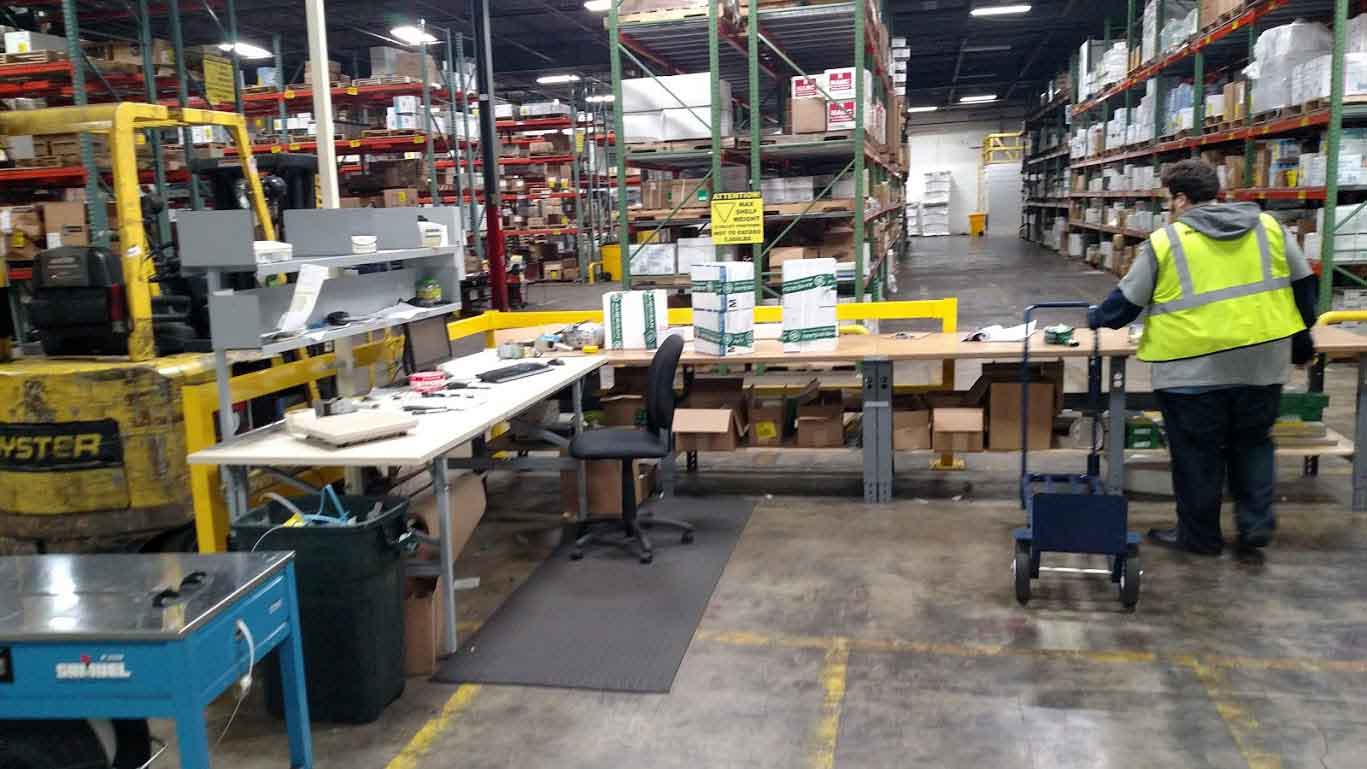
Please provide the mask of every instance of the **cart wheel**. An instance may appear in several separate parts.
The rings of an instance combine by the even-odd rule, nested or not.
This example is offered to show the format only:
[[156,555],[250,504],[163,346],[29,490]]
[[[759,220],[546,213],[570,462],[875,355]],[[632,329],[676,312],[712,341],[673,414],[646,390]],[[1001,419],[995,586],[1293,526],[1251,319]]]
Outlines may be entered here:
[[1139,599],[1141,580],[1140,556],[1136,553],[1126,556],[1123,560],[1123,568],[1120,583],[1120,599],[1123,607],[1128,610],[1134,609]]
[[1013,569],[1016,599],[1022,606],[1027,605],[1031,597],[1031,585],[1032,563],[1038,559],[1032,559],[1030,546],[1018,543],[1013,564]]
[[1040,575],[1041,561],[1041,556],[1039,552],[1034,552],[1031,557],[1030,562],[1031,567],[1030,572],[1031,579],[1038,579]]

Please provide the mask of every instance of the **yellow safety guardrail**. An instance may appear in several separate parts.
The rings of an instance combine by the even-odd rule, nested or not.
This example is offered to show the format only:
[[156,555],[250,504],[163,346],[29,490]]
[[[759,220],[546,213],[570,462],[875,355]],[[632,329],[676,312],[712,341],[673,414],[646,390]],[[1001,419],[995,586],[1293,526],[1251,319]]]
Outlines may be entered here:
[[1319,316],[1316,325],[1323,326],[1352,322],[1367,322],[1367,311],[1359,310],[1338,310],[1325,313]]
[[[330,353],[283,364],[233,377],[228,384],[232,402],[237,403],[308,385],[336,374],[336,356]],[[510,312],[492,311],[448,323],[448,335],[454,342],[483,334],[485,347],[494,347],[496,331],[540,326],[565,325],[580,322],[603,322],[602,310]],[[198,541],[202,552],[222,552],[226,547],[229,524],[226,503],[221,494],[221,477],[219,467],[203,465],[190,466],[191,486]],[[939,320],[943,333],[957,332],[957,299],[947,298],[928,300],[837,304],[837,320],[846,321]],[[211,447],[218,441],[216,415],[218,404],[216,385],[213,381],[182,388],[187,453]],[[402,357],[402,337],[391,337],[354,346],[356,365],[362,368],[377,364],[395,365]],[[764,306],[755,308],[756,323],[781,323],[781,307]],[[674,308],[667,311],[670,325],[691,325],[691,308]],[[944,361],[941,387],[954,388],[954,362]],[[320,473],[324,481],[335,480],[341,473]]]

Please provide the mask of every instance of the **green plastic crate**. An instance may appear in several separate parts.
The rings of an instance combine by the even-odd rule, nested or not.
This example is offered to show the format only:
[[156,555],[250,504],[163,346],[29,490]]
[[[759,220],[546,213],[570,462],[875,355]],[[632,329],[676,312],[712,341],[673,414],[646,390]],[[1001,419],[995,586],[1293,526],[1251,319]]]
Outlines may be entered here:
[[1323,421],[1323,411],[1329,403],[1329,396],[1321,392],[1307,392],[1283,391],[1281,398],[1279,416],[1299,418],[1303,421],[1312,422]]

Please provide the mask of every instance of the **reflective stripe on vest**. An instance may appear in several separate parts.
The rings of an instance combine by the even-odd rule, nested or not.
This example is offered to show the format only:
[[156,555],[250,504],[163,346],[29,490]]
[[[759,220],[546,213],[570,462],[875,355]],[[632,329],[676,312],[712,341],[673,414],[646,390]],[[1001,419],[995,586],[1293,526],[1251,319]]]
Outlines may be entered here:
[[[1194,358],[1289,337],[1304,328],[1290,288],[1289,266],[1285,257],[1285,236],[1277,222],[1263,213],[1250,233],[1254,237],[1225,240],[1210,238],[1188,227],[1169,225],[1149,237],[1157,265],[1153,302],[1150,306],[1137,357],[1147,361],[1168,361]],[[1276,241],[1269,232],[1276,226]]]

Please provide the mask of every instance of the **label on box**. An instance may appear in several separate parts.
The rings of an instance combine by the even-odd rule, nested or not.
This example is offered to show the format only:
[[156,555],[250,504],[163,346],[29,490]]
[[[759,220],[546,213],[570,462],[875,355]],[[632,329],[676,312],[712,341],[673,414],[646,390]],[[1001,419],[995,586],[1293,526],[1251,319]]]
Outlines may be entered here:
[[842,71],[827,72],[828,88],[829,92],[834,95],[845,93],[853,93],[854,89],[853,74],[852,68]]
[[752,347],[754,340],[754,331],[750,330],[742,332],[726,333],[695,325],[695,334],[700,340],[728,348],[737,347]]
[[46,232],[46,248],[50,249],[62,247],[62,241],[61,232]]
[[792,98],[809,98],[822,96],[820,84],[817,77],[808,77],[796,76],[791,79]]
[[754,423],[756,435],[760,440],[775,440],[778,436],[778,432],[777,425],[774,421],[767,420]]

